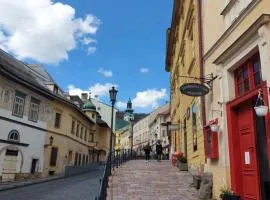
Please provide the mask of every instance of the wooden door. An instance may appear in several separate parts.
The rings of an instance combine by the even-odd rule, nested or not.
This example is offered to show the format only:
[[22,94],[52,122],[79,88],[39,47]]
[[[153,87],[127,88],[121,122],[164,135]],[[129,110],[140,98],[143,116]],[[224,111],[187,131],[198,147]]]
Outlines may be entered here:
[[242,199],[247,200],[260,200],[259,170],[258,165],[257,155],[255,131],[255,125],[253,112],[253,108],[251,103],[246,103],[240,107],[238,107],[237,112],[238,133],[239,137],[240,159],[240,173],[239,177],[242,181]]

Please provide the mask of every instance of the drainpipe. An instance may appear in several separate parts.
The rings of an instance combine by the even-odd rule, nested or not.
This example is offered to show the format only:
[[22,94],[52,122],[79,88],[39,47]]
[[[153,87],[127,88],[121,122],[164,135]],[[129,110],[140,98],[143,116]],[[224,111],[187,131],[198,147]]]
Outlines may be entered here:
[[[202,18],[202,5],[201,0],[197,0],[198,10],[198,20],[199,38],[199,51],[200,69],[200,77],[204,77],[204,70],[203,53],[204,48],[203,45],[203,35]],[[201,103],[202,107],[201,108],[203,127],[206,125],[206,119],[205,102],[205,98],[203,95],[201,98]]]

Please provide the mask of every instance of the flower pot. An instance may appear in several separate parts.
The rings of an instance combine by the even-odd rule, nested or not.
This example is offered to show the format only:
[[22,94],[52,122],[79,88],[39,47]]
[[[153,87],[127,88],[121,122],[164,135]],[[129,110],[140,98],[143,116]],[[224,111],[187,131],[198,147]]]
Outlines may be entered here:
[[268,111],[268,107],[266,106],[261,105],[261,106],[254,107],[255,111],[257,116],[262,117],[262,116],[266,116]]
[[234,195],[226,195],[225,197],[225,195],[220,199],[225,200],[240,200],[240,196]]
[[210,126],[212,132],[217,132],[219,128],[217,124],[213,124],[211,125]]
[[179,170],[182,171],[188,171],[188,164],[187,163],[183,163],[179,162],[179,166],[178,164],[179,168]]

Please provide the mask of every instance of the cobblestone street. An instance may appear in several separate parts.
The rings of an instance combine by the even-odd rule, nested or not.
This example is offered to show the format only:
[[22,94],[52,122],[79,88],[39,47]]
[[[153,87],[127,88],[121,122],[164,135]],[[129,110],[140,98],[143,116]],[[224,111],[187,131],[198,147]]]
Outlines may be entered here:
[[171,166],[171,163],[168,161],[164,161],[160,162],[152,161],[146,163],[142,160],[134,160],[136,161],[131,161],[121,166],[117,170],[116,168],[114,172],[110,182],[110,188],[108,188],[108,195],[107,200],[197,200],[196,196],[197,192],[191,185],[192,179],[191,175],[187,172],[180,172],[178,168]]
[[99,179],[101,178],[103,171],[96,171],[72,177],[48,182],[20,188],[6,191],[0,192],[0,199],[3,200],[94,200],[98,193],[99,185]]

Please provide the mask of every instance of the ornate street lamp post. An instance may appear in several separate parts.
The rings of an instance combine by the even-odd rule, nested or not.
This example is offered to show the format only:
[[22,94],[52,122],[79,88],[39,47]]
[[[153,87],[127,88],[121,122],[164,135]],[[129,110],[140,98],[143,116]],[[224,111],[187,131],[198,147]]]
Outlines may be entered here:
[[109,159],[109,166],[110,172],[109,170],[109,175],[111,175],[111,171],[112,157],[112,144],[113,128],[113,121],[114,107],[116,100],[116,96],[118,91],[114,88],[116,87],[112,87],[112,88],[113,89],[109,90],[110,98],[112,105],[111,120],[111,129],[110,138]]

